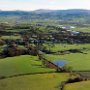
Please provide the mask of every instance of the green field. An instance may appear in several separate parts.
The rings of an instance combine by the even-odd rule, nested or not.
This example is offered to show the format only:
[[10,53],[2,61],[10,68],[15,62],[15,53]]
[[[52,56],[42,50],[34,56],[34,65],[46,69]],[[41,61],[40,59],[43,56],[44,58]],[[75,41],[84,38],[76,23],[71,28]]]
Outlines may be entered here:
[[[21,11],[21,12],[17,11],[13,12],[13,11],[9,12],[6,14],[1,11],[0,26],[0,33],[1,31],[0,38],[0,90],[60,90],[61,85],[63,85],[64,81],[66,84],[63,90],[90,90],[90,46],[89,37],[83,36],[86,33],[90,33],[90,23],[88,14],[83,14],[84,10],[83,13],[80,9],[80,14],[77,10],[77,14],[75,9],[72,13],[72,10],[65,12],[66,10],[62,10],[64,11],[64,13],[57,10],[58,11],[45,10],[43,14],[43,9],[40,9],[40,11],[36,10],[36,11],[30,13]],[[46,57],[42,59],[45,60],[49,60],[52,62],[54,62],[58,60],[66,60],[67,65],[66,63],[65,69],[64,66],[61,71],[59,73],[59,68],[56,68],[58,72],[57,73],[55,69],[47,68],[49,67],[48,63],[38,59],[40,59],[38,56],[40,54],[45,56]],[[69,30],[73,31],[77,31],[81,33],[77,34],[74,34],[74,32],[70,32]],[[62,70],[69,71],[70,69],[70,72],[61,72]],[[76,28],[71,28],[69,27],[73,26]],[[72,83],[67,83],[71,80]],[[77,81],[82,80],[81,83]],[[59,65],[58,61],[56,65]],[[13,13],[11,14],[9,16],[9,13]],[[15,56],[13,57],[8,57],[10,56]],[[87,78],[87,82],[83,80],[86,80]],[[16,55],[20,55],[21,56],[16,56]],[[33,55],[37,55],[37,56],[33,56]],[[75,12],[76,14],[74,15]],[[53,14],[55,15],[50,15]],[[89,44],[84,44],[87,43]]]
[[[66,81],[69,77],[70,75],[67,73],[55,73],[55,70],[53,69],[46,68],[46,67],[42,65],[42,63],[38,58],[37,56],[26,55],[22,55],[20,56],[10,57],[2,59],[0,59],[0,74],[1,78],[3,76],[7,77],[15,75],[23,74],[26,76],[20,76],[11,78],[7,78],[2,80],[0,80],[0,90],[60,90],[59,86],[62,81]],[[55,46],[50,48],[52,52],[53,51],[65,50],[74,49],[82,49],[84,48],[86,50],[83,50],[84,53],[72,53],[61,55],[45,54],[45,57],[49,59],[49,60],[53,62],[53,61],[58,60],[66,60],[68,61],[67,66],[72,68],[73,70],[80,71],[78,70],[85,71],[90,71],[90,45],[88,44],[59,44],[55,44]],[[89,90],[90,88],[90,81],[86,81],[88,82],[83,82],[71,84],[69,84],[65,86],[65,90],[81,90],[79,89],[85,90]],[[43,72],[46,72],[42,74],[39,74]],[[47,48],[49,48],[48,45]],[[85,52],[87,54],[84,54]],[[48,73],[51,72],[53,73]],[[26,75],[29,74],[31,75]],[[84,86],[81,86],[82,85]]]
[[5,31],[12,32],[18,32],[29,31],[31,29],[9,29]]
[[21,39],[21,36],[17,35],[15,36],[12,35],[8,36],[1,36],[0,39],[10,39],[8,40],[12,39],[15,40],[17,39]]
[[81,51],[85,53],[78,53],[79,52],[75,53],[72,53],[60,55],[49,54],[45,55],[46,57],[47,58],[52,61],[59,60],[67,60],[68,61],[67,66],[72,68],[73,70],[77,70],[86,71],[84,70],[88,71],[89,70],[90,72],[90,45],[88,44],[77,44],[79,45],[75,44],[70,44],[72,45],[66,44],[55,44],[55,46],[49,49],[52,51],[66,50],[73,49],[81,49],[83,50]]
[[78,53],[74,53],[62,55],[46,55],[47,58],[52,61],[59,60],[67,60],[68,61],[67,66],[71,67],[73,70],[79,70],[84,71],[82,70],[86,71],[84,70],[88,71],[89,70],[90,72],[90,51],[87,51],[87,54]]
[[[54,70],[47,68],[46,69],[43,65],[42,67],[42,62],[38,60],[39,59],[35,56],[23,55],[24,56],[9,57],[4,59],[0,59],[0,74],[1,76],[5,75],[5,76],[17,74],[28,73],[43,72],[45,72],[54,71]],[[45,55],[45,57],[52,61],[59,60],[66,60],[68,61],[67,66],[72,68],[74,70],[83,70],[81,71],[86,70],[86,71],[90,70],[90,50],[84,50],[86,51],[82,51],[88,54],[78,53],[73,53],[62,55],[55,55],[49,54]],[[56,47],[51,48],[53,52],[54,49],[55,51],[62,50],[75,49],[73,48],[80,49],[85,48],[89,49],[90,47],[90,45],[89,44],[81,45],[66,45],[65,47],[62,45],[57,44],[57,45],[54,46]]]
[[84,82],[80,82],[71,84],[66,85],[64,90],[90,90],[90,81],[82,81]]
[[42,74],[30,75],[17,77],[5,79],[4,80],[0,80],[0,90],[60,90],[59,87],[59,86],[61,82],[62,81],[66,80],[69,76],[69,74],[65,73],[58,73],[60,74],[56,73],[52,73],[54,74]]
[[73,30],[83,32],[90,32],[90,27],[79,27],[75,28],[70,30]]
[[50,46],[49,48],[49,45],[46,45],[47,49],[51,49],[49,50],[53,51],[66,50],[73,49],[84,49],[82,48],[90,49],[90,44],[56,44],[52,47]]
[[21,74],[32,73],[48,72],[54,71],[55,71],[55,70],[47,68],[46,69],[43,65],[42,67],[42,62],[38,60],[39,59],[35,56],[23,55],[23,56],[9,57],[4,59],[0,59],[0,76],[9,76]]

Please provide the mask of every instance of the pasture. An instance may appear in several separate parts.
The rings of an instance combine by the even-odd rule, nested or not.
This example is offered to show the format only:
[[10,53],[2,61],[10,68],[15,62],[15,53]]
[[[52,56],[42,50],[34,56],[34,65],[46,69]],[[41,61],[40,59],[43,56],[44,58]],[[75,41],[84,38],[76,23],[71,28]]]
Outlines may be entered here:
[[0,76],[9,76],[21,74],[25,74],[30,73],[30,74],[35,73],[47,72],[51,72],[55,71],[55,70],[47,68],[43,66],[41,60],[40,62],[36,56],[25,55],[21,55],[23,56],[10,57],[2,59],[0,59]]
[[66,85],[64,90],[90,90],[90,81],[84,81],[82,82],[81,82],[69,84]]
[[47,57],[47,58],[52,61],[59,60],[67,60],[68,61],[67,66],[72,68],[72,70],[79,71],[90,71],[90,51],[87,51],[87,54],[78,53],[74,53],[62,55],[50,55],[50,54],[45,56]]
[[66,44],[68,43],[64,44],[58,43],[59,44],[54,44],[54,46],[46,45],[48,44],[44,45],[48,48],[46,49],[50,49],[52,51],[58,51],[63,50],[76,49],[90,49],[90,44]]
[[1,36],[0,39],[5,39],[3,40],[8,39],[10,40],[11,38],[12,40],[21,39],[21,36],[17,35],[13,36],[15,35],[11,35],[9,36]]
[[64,51],[62,50],[76,49],[81,49],[83,53],[78,53],[80,52],[74,53],[72,53],[60,55],[49,54],[45,55],[46,57],[47,58],[52,61],[59,60],[67,60],[68,62],[67,66],[72,68],[72,70],[79,71],[90,71],[90,45],[88,44],[81,44],[77,45],[77,44],[72,45],[62,44],[58,45],[60,44],[56,44],[55,46],[51,48],[51,51],[57,51],[61,50]]
[[60,90],[59,86],[61,82],[62,81],[66,80],[69,76],[69,74],[67,73],[54,73],[50,74],[43,74],[29,75],[17,77],[5,79],[4,80],[0,80],[0,90]]
[[83,32],[90,32],[90,27],[79,27],[71,29],[72,30]]
[[[70,77],[68,73],[55,73],[55,70],[53,69],[48,68],[44,66],[43,67],[42,61],[39,60],[37,56],[25,55],[20,55],[22,56],[9,57],[1,59],[0,60],[0,77],[5,77],[14,76],[13,78],[8,78],[1,80],[0,81],[0,90],[60,90],[60,88],[59,86],[61,82],[66,80]],[[67,65],[66,66],[71,68],[72,70],[77,71],[90,71],[90,44],[61,44],[57,43],[59,44],[54,44],[54,46],[53,46],[46,44],[45,45],[47,49],[53,52],[55,52],[67,50],[74,49],[78,49],[83,50],[81,51],[85,53],[78,53],[80,52],[65,54],[60,55],[50,54],[45,54],[45,57],[49,60],[53,62],[57,60],[65,60],[67,61]],[[85,90],[89,90],[90,86],[89,87],[90,82],[89,81],[87,82],[83,82],[72,84],[69,85],[69,84],[65,86],[65,90],[81,90],[79,89]],[[0,38],[5,39],[19,39],[22,37],[18,36],[3,36]],[[84,83],[85,87],[80,87],[81,83],[83,85]],[[24,46],[17,45],[20,46],[18,47],[25,48]],[[18,76],[18,75],[22,75],[23,76]],[[15,77],[16,74],[17,77]],[[42,73],[44,74],[41,74]],[[19,88],[16,88],[17,87]]]

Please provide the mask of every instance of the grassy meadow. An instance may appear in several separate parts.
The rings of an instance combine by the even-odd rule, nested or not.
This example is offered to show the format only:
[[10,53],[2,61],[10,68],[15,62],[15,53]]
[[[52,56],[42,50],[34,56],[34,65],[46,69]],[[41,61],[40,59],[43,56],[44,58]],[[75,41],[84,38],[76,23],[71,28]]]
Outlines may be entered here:
[[56,44],[53,46],[52,47],[46,44],[45,47],[46,45],[47,49],[50,49],[52,51],[58,51],[63,50],[76,49],[85,49],[83,48],[88,49],[90,49],[90,44],[69,44],[65,43],[67,44]]
[[[85,71],[90,71],[90,45],[88,44],[77,44],[79,45],[75,44],[74,45],[70,44],[72,45],[62,44],[56,44],[54,47],[50,48],[52,52],[53,51],[65,50],[74,49],[81,49],[83,50],[81,51],[85,53],[79,53],[80,52],[74,53],[65,54],[61,55],[57,55],[49,54],[45,55],[46,57],[47,58],[52,61],[59,60],[67,60],[68,61],[67,66],[71,67],[72,69],[78,71],[76,70],[80,71],[78,70]],[[84,49],[85,47],[85,51]]]
[[89,70],[90,72],[90,52],[89,50],[88,54],[82,54],[80,53],[72,54],[58,55],[46,55],[48,59],[52,61],[59,60],[67,60],[68,61],[67,66],[72,68],[73,70],[80,71],[88,71]]
[[55,71],[55,70],[47,68],[46,69],[43,65],[42,67],[42,62],[38,60],[39,59],[35,56],[23,55],[22,56],[10,57],[4,59],[0,59],[0,76],[9,76],[21,74],[32,73],[48,72],[50,72]]
[[66,85],[64,90],[90,90],[90,81],[82,81],[84,82],[80,82],[71,84]]
[[90,32],[90,27],[78,27],[71,29],[72,30],[83,32]]
[[60,90],[59,86],[61,82],[62,81],[66,80],[69,76],[69,74],[67,73],[54,73],[50,74],[43,74],[29,75],[17,77],[5,79],[4,80],[0,80],[0,90]]
[[8,39],[10,40],[11,38],[12,40],[21,39],[21,36],[17,35],[14,36],[12,35],[8,36],[1,36],[0,39],[5,39],[3,40]]

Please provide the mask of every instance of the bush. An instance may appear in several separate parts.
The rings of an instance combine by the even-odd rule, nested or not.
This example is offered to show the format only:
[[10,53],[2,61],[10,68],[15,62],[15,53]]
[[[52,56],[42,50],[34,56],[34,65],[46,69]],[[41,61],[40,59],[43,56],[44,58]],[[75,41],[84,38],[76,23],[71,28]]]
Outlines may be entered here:
[[70,78],[65,82],[67,83],[71,83],[83,81],[83,78],[79,76],[74,78]]
[[4,45],[5,43],[5,41],[1,40],[0,41],[0,46]]
[[0,79],[5,79],[7,77],[3,76],[0,76]]

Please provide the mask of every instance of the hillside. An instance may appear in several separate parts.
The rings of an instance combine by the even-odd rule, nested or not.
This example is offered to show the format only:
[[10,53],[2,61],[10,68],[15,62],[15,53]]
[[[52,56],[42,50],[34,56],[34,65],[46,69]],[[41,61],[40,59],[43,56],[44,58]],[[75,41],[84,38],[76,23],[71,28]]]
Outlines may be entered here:
[[74,22],[72,23],[77,22],[86,23],[90,23],[90,18],[89,20],[90,16],[90,10],[77,9],[63,10],[47,10],[42,9],[38,10],[32,11],[25,12],[27,11],[0,11],[0,21],[8,21],[9,23],[10,19],[12,22],[12,20],[16,22],[17,20],[22,21],[23,20],[24,21],[29,20],[27,21],[32,20],[36,20],[37,19],[42,20],[43,19],[48,20],[52,19],[53,20],[60,20],[70,22]]

